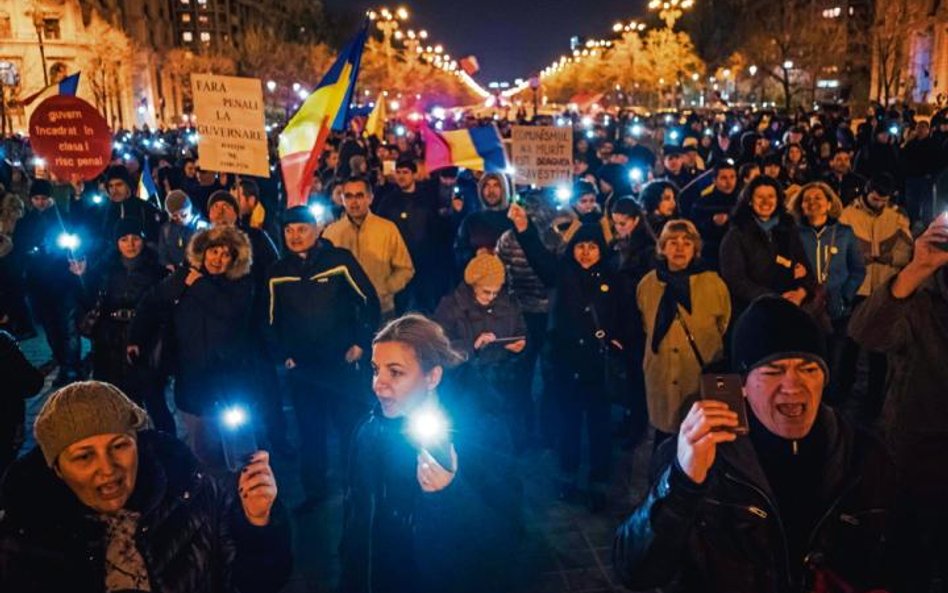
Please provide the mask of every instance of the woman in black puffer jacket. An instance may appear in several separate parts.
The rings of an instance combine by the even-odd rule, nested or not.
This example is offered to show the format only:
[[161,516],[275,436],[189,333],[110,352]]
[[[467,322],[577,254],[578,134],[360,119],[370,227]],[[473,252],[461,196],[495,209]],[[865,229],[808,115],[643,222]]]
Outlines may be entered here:
[[276,501],[277,487],[266,452],[256,452],[239,475],[211,476],[183,444],[170,435],[147,429],[148,415],[111,384],[91,381],[74,383],[51,395],[33,426],[39,446],[11,466],[0,489],[0,591],[7,593],[88,593],[160,591],[164,593],[275,593],[286,583],[292,567],[288,516]]
[[219,440],[206,421],[223,404],[234,403],[232,398],[253,401],[247,392],[246,359],[253,355],[249,350],[248,335],[253,289],[249,273],[252,261],[250,241],[243,232],[233,227],[217,227],[196,233],[188,245],[188,267],[175,271],[138,305],[127,352],[131,360],[140,357],[144,347],[155,339],[161,324],[171,322],[173,330],[175,401],[187,429],[188,443],[202,461],[213,464],[220,461]]

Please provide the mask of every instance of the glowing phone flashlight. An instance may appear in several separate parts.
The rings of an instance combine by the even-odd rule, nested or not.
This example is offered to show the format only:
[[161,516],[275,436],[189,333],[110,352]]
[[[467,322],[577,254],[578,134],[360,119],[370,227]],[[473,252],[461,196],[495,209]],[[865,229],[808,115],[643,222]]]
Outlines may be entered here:
[[220,416],[220,430],[226,465],[229,471],[237,473],[246,466],[254,453],[258,450],[254,428],[249,411],[243,405],[231,405],[222,410]]

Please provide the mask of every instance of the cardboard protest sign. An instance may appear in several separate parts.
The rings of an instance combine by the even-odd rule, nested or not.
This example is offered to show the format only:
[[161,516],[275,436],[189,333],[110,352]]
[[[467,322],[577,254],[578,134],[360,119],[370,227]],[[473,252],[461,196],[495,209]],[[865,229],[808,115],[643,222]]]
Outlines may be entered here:
[[545,187],[572,183],[573,165],[572,160],[573,140],[572,129],[565,127],[543,126],[513,126],[511,137],[511,159],[516,171],[516,182],[520,184],[529,184]]
[[268,146],[265,125],[264,105],[261,81],[257,79],[195,74],[191,77],[198,136],[198,147],[201,169],[262,177],[270,177]]

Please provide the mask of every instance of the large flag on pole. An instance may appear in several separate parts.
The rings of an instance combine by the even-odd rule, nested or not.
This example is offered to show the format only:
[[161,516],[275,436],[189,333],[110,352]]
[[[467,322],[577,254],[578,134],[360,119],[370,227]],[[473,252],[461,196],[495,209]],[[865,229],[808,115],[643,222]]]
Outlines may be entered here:
[[42,100],[51,96],[60,95],[76,96],[81,72],[77,72],[64,78],[57,83],[52,84],[42,89],[23,99],[19,104],[23,106],[28,106],[38,100]]
[[284,183],[287,194],[287,207],[302,205],[306,203],[320,155],[331,130],[342,131],[346,130],[347,116],[367,35],[369,22],[367,20],[354,39],[344,48],[334,64],[283,130],[279,140],[279,154]]
[[478,171],[497,172],[506,172],[509,166],[501,135],[494,124],[472,128],[442,132],[438,132],[425,125],[421,128],[425,144],[425,157],[426,169],[430,172],[444,167],[455,166]]

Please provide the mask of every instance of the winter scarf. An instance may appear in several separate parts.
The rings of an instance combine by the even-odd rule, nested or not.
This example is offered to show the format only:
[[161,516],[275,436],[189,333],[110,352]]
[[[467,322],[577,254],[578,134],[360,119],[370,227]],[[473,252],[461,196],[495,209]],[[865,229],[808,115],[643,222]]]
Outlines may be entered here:
[[780,215],[775,215],[770,218],[766,220],[762,220],[755,216],[754,218],[758,225],[765,233],[769,237],[771,236],[772,230],[778,226],[780,221]]
[[666,285],[657,309],[651,346],[654,353],[658,353],[660,344],[670,329],[672,324],[678,315],[678,307],[682,306],[690,315],[691,309],[690,278],[696,274],[706,271],[705,266],[695,259],[686,269],[672,272],[668,267],[667,261],[661,259],[656,266],[657,278]]

